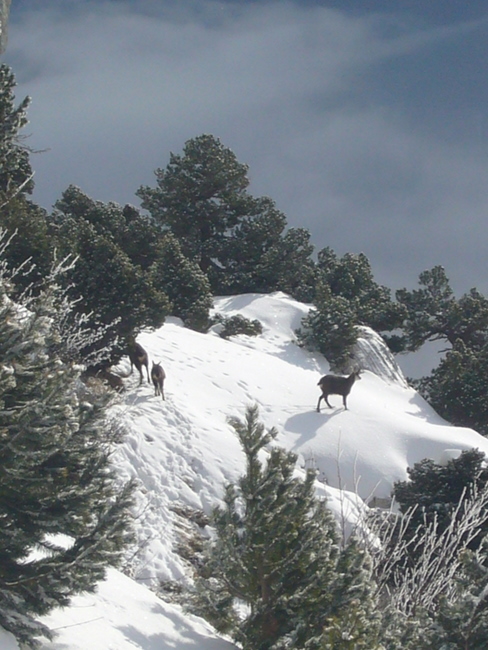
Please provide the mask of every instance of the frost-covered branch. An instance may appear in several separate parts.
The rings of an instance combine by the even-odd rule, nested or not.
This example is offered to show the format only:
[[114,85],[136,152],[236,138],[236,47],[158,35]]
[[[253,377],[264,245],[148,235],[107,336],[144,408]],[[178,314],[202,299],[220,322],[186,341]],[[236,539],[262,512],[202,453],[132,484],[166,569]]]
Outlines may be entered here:
[[479,535],[481,529],[488,519],[488,486],[481,488],[474,487],[470,490],[464,490],[458,503],[451,515],[449,525],[441,531],[436,517],[431,521],[424,520],[415,530],[413,534],[410,533],[412,519],[418,507],[411,508],[403,516],[392,512],[374,517],[367,525],[379,543],[373,546],[370,541],[366,539],[373,561],[373,573],[376,578],[379,596],[393,608],[406,615],[412,615],[420,608],[428,612],[433,610],[439,597],[443,595],[449,598],[455,588],[454,579],[462,565],[462,554]]

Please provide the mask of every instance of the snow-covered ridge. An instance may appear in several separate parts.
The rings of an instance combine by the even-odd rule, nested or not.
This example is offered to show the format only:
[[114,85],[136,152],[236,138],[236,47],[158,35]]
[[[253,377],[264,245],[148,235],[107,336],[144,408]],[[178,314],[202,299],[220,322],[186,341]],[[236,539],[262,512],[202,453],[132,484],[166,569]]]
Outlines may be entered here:
[[[110,625],[93,622],[80,627],[75,609],[47,616],[47,622],[57,628],[76,620],[77,628],[61,630],[58,643],[45,645],[50,650],[115,647],[119,650],[166,648],[216,650],[234,646],[208,633],[208,628],[183,615],[177,606],[156,605],[141,597],[148,586],[155,588],[162,581],[188,582],[190,566],[176,551],[185,525],[205,534],[205,529],[183,521],[181,512],[202,511],[208,514],[219,501],[226,483],[235,482],[244,471],[244,460],[237,440],[227,420],[229,416],[243,417],[248,404],[258,404],[262,421],[280,432],[275,443],[296,453],[299,467],[316,467],[319,491],[348,528],[362,504],[355,492],[364,500],[389,497],[394,481],[406,479],[406,468],[425,457],[438,461],[460,450],[476,447],[488,453],[488,441],[472,430],[450,426],[405,382],[401,371],[379,336],[364,329],[356,350],[356,361],[364,370],[361,379],[353,385],[346,412],[338,395],[330,398],[333,408],[315,412],[320,392],[316,382],[330,370],[327,361],[320,355],[303,350],[295,343],[295,331],[309,308],[281,293],[266,295],[253,294],[215,299],[215,310],[228,317],[237,313],[262,322],[263,334],[257,337],[237,336],[225,341],[214,332],[203,334],[186,329],[178,319],[171,318],[156,332],[144,332],[138,339],[155,362],[161,361],[167,376],[165,384],[166,402],[155,396],[151,385],[140,385],[137,373],[127,380],[123,401],[115,410],[126,423],[129,435],[113,457],[122,479],[134,476],[139,480],[136,506],[138,546],[128,554],[128,569],[133,580],[118,579],[115,571],[98,595],[77,598],[74,607],[90,607],[86,620],[111,617]],[[136,583],[129,600],[121,591]],[[128,360],[122,360],[122,372],[130,370]],[[147,612],[158,610],[158,624]],[[132,616],[140,602],[141,616]],[[111,588],[111,580],[124,587]]]
[[239,313],[250,319],[257,319],[263,324],[263,334],[257,337],[237,336],[225,341],[215,333],[202,334],[186,329],[178,319],[170,319],[157,332],[145,332],[138,338],[153,360],[162,362],[167,375],[165,386],[166,402],[154,397],[152,387],[139,384],[135,374],[129,381],[125,401],[119,409],[129,428],[127,441],[116,454],[116,461],[122,476],[137,476],[142,485],[137,497],[140,513],[139,550],[131,561],[134,578],[150,584],[152,580],[186,580],[187,566],[173,550],[178,542],[178,516],[173,508],[178,504],[208,513],[219,501],[225,483],[237,480],[243,471],[243,457],[236,438],[227,421],[229,416],[243,416],[248,404],[258,404],[262,420],[267,427],[276,426],[280,432],[276,444],[296,452],[300,467],[315,465],[320,480],[330,489],[339,488],[358,493],[363,499],[389,497],[394,481],[406,478],[406,468],[426,456],[438,461],[446,449],[465,449],[476,446],[488,451],[488,442],[474,431],[452,427],[440,418],[413,389],[408,387],[397,364],[380,337],[364,328],[356,350],[358,364],[365,370],[349,396],[349,411],[344,411],[339,396],[330,397],[335,408],[317,413],[318,379],[330,370],[326,358],[300,348],[295,341],[295,331],[309,308],[281,292],[268,295],[251,294],[215,299],[215,311],[227,316]]

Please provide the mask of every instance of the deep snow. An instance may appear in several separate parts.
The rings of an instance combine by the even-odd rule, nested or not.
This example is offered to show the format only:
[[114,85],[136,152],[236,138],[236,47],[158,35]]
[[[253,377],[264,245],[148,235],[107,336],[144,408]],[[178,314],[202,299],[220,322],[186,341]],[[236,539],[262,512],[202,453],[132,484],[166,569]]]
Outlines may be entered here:
[[[275,443],[297,453],[299,467],[316,467],[319,494],[325,494],[340,523],[347,528],[354,524],[356,510],[363,506],[354,493],[366,500],[389,497],[394,480],[406,479],[406,468],[426,457],[439,461],[475,446],[488,454],[488,440],[469,429],[453,427],[440,418],[413,389],[409,388],[396,362],[373,331],[364,330],[355,355],[364,370],[361,380],[354,385],[345,411],[340,396],[329,397],[334,408],[316,412],[319,378],[330,370],[325,358],[297,347],[294,332],[308,308],[281,293],[268,295],[246,295],[215,299],[215,310],[228,316],[238,313],[263,323],[264,333],[257,337],[237,336],[225,341],[214,331],[203,335],[184,328],[179,320],[170,317],[159,331],[142,333],[138,339],[155,362],[161,361],[166,372],[165,401],[155,396],[149,383],[140,384],[135,372],[126,382],[127,391],[114,412],[125,420],[128,430],[127,438],[113,456],[122,481],[135,475],[139,481],[135,511],[138,543],[127,555],[126,575],[112,569],[95,594],[75,597],[72,606],[42,619],[59,633],[55,642],[43,645],[46,650],[127,650],[137,648],[144,650],[188,649],[213,650],[235,647],[217,636],[202,620],[184,614],[179,606],[160,601],[152,592],[160,583],[189,582],[191,571],[188,563],[174,550],[196,526],[183,514],[202,510],[208,514],[219,501],[225,483],[237,480],[244,470],[244,460],[237,440],[226,419],[230,416],[243,417],[248,404],[258,404],[263,423],[280,431]],[[127,358],[119,364],[122,374],[130,370]],[[0,637],[1,650],[11,650],[9,642]]]

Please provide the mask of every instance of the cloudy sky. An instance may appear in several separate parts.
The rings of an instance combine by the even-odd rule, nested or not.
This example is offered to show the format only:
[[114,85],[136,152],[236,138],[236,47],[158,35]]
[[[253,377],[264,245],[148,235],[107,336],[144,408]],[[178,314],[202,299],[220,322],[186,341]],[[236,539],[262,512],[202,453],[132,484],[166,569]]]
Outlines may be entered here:
[[135,192],[142,185],[155,185],[154,169],[167,166],[170,151],[180,153],[185,141],[203,133],[213,133],[250,168],[251,193],[273,197],[291,225],[308,227],[317,250],[330,245],[337,253],[364,252],[370,260],[377,280],[393,288],[416,286],[419,272],[442,263],[458,293],[475,286],[488,294],[488,260],[486,238],[488,207],[488,9],[485,1],[467,0],[250,0],[244,1],[184,0],[12,0],[8,48],[2,59],[13,67],[18,83],[18,99],[30,94],[29,146],[46,152],[33,155],[37,202],[49,209],[69,184],[77,185],[94,199],[139,205]]

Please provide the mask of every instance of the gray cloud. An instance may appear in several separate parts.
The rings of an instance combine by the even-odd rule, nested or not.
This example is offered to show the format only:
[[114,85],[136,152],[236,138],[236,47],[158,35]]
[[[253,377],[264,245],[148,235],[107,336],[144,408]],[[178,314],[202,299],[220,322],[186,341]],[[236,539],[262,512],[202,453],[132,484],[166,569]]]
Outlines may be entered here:
[[[419,272],[436,264],[443,264],[458,291],[475,286],[488,293],[488,278],[484,238],[488,199],[487,183],[488,157],[486,115],[475,76],[469,86],[469,69],[454,69],[452,61],[468,59],[466,49],[486,39],[486,21],[441,27],[417,26],[413,20],[375,15],[352,16],[318,6],[278,2],[231,4],[216,2],[42,2],[12,16],[7,57],[17,75],[19,96],[32,95],[30,146],[50,151],[33,157],[36,174],[36,199],[48,209],[70,183],[78,185],[93,198],[138,204],[134,193],[141,184],[153,184],[153,169],[166,166],[170,151],[179,152],[187,139],[205,132],[215,134],[250,166],[251,192],[271,196],[288,217],[289,225],[307,227],[318,250],[327,244],[340,253],[364,251],[369,257],[378,280],[394,288],[414,285]],[[442,98],[448,93],[464,101],[453,109]],[[426,66],[433,74],[432,81],[421,79]]]

